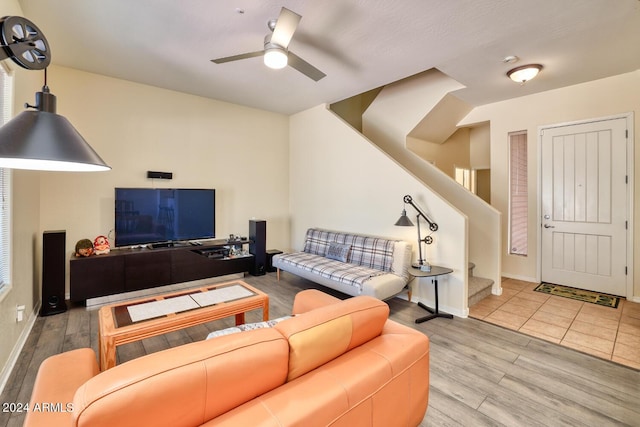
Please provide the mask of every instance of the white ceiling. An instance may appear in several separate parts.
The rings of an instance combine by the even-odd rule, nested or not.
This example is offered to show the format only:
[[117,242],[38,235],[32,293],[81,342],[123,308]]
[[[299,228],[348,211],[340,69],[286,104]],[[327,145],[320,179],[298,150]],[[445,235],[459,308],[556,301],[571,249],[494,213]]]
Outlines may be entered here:
[[[455,95],[475,106],[619,74],[640,69],[640,0],[227,0],[19,0],[25,16],[39,27],[50,44],[53,64],[281,113],[292,114],[320,104],[335,102],[434,67],[467,86]],[[269,19],[277,18],[282,5],[303,16],[289,49],[328,75],[317,83],[290,67],[280,70],[266,69],[260,57],[224,64],[213,64],[210,59],[261,50]],[[545,66],[539,77],[523,86],[511,82],[504,73],[511,68],[526,63],[539,63]],[[506,55],[517,55],[521,60],[513,65],[501,62]]]

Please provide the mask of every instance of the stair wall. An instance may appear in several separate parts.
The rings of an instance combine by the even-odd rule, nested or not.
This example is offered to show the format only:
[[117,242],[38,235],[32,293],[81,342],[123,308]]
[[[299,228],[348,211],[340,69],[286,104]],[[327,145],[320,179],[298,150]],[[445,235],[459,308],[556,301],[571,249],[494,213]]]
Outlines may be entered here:
[[[465,189],[438,168],[430,164],[413,152],[407,149],[407,138],[423,120],[446,98],[451,96],[450,92],[460,89],[462,85],[437,70],[430,70],[424,73],[387,86],[381,91],[363,115],[363,134],[423,183],[430,193],[423,207],[428,211],[430,203],[436,199],[445,199],[468,217],[469,231],[468,244],[469,252],[468,257],[476,263],[476,274],[494,281],[492,293],[500,295],[501,259],[501,214],[481,199]],[[432,135],[447,135],[433,129]],[[442,126],[449,128],[451,123],[446,123]],[[463,109],[463,103],[456,103]],[[448,105],[453,104],[449,101],[444,102]]]

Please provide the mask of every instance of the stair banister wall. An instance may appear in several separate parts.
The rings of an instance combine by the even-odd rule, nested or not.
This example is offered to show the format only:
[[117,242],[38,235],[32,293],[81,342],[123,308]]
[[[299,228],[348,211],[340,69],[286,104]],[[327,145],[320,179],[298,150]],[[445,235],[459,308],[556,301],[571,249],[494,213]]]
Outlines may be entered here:
[[[395,237],[417,244],[417,230],[413,227],[394,227],[403,207],[403,195],[410,194],[429,216],[439,224],[439,230],[433,234],[434,244],[423,247],[428,261],[452,268],[454,272],[441,279],[439,289],[440,310],[462,317],[468,316],[467,299],[467,217],[448,202],[438,196],[426,185],[346,122],[325,106],[319,106],[290,116],[290,185],[290,209],[291,250],[301,250],[307,228],[312,226],[372,235]],[[415,279],[414,284],[414,301],[421,301],[430,306],[434,305],[433,287],[428,279]],[[418,247],[414,247],[415,260]]]
[[440,170],[406,148],[407,137],[438,103],[451,92],[461,88],[461,84],[436,70],[431,70],[413,77],[387,86],[382,90],[364,113],[362,123],[364,135],[431,189],[449,202],[468,217],[469,231],[469,259],[476,264],[475,274],[493,280],[492,294],[501,295],[501,213],[468,191]]

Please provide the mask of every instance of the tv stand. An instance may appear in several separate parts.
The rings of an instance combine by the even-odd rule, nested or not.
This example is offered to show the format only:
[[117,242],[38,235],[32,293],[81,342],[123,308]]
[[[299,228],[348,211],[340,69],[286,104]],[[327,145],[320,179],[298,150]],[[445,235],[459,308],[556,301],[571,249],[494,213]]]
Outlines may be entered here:
[[168,242],[160,242],[152,243],[146,246],[150,249],[167,248],[169,248],[177,246],[182,246],[180,243],[171,241],[166,241]]
[[113,249],[109,254],[86,257],[71,256],[70,264],[70,301],[83,303],[86,299],[202,279],[250,271],[254,261],[253,255],[229,256],[228,246],[242,246],[250,244],[248,240],[228,242],[224,240],[211,240],[196,247],[178,242],[165,242],[174,246],[158,246],[154,249],[146,248],[129,249],[125,248]]

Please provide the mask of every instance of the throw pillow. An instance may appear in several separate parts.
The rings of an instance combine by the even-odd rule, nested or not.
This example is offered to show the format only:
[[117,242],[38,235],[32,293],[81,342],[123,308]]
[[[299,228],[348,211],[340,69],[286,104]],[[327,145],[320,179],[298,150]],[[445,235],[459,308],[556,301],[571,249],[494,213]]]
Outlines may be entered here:
[[348,244],[344,244],[336,242],[330,242],[329,247],[326,254],[326,258],[327,258],[343,262],[347,262],[348,253],[352,246]]
[[293,316],[286,316],[279,318],[257,323],[244,324],[216,331],[209,333],[206,340],[220,336],[228,335],[245,331],[264,328],[269,328],[274,326],[278,323],[284,320],[291,318]]

